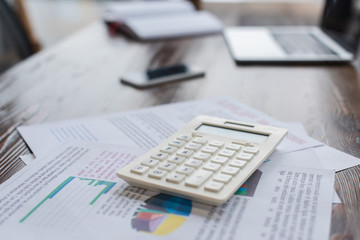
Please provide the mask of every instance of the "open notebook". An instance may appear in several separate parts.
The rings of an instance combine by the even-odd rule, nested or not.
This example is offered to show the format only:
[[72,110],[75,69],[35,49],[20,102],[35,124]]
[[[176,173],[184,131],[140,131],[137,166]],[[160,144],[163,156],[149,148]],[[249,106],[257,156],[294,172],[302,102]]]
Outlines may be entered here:
[[222,29],[222,24],[215,16],[208,12],[204,11],[197,11],[191,3],[186,1],[147,1],[145,2],[110,2],[105,5],[104,14],[104,19],[111,29],[115,29],[133,38],[141,40],[149,40],[162,39],[218,33],[221,33]]

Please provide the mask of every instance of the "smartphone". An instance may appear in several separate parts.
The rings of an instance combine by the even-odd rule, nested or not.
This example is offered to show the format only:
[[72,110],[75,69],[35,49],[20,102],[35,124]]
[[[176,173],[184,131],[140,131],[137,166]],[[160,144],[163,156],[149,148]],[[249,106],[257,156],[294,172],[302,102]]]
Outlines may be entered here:
[[129,73],[121,77],[121,82],[128,85],[138,88],[147,88],[160,85],[166,83],[186,80],[200,77],[204,77],[205,75],[204,71],[194,68],[188,66],[183,64],[175,65],[142,72]]

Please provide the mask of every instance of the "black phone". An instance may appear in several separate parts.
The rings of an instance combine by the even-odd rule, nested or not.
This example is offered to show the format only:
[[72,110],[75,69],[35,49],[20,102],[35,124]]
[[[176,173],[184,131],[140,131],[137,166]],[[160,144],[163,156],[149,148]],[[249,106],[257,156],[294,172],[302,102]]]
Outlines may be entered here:
[[187,80],[205,76],[205,72],[195,68],[182,64],[181,64],[171,66],[158,68],[153,70],[149,70],[141,72],[137,72],[126,74],[120,78],[122,83],[138,88],[147,88],[157,86],[161,84],[172,82]]

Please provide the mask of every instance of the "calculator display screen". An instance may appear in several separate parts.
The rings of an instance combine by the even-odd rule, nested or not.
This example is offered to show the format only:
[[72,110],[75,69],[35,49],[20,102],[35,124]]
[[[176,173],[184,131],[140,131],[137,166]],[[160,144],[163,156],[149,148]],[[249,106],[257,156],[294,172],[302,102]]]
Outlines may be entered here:
[[218,135],[237,139],[250,142],[257,143],[261,143],[265,141],[268,137],[268,135],[261,134],[249,132],[233,129],[214,126],[206,124],[202,124],[195,130],[203,133]]

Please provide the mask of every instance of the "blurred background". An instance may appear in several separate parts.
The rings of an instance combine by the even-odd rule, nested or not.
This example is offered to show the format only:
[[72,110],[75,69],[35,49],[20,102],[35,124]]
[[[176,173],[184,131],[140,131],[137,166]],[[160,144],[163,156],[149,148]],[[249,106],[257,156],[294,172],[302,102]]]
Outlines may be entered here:
[[[11,0],[0,0],[0,73],[21,60],[40,50],[48,48],[70,35],[78,31],[92,23],[101,19],[102,10],[101,5],[108,0]],[[210,5],[215,6],[234,4],[240,5],[243,4],[261,3],[270,4],[274,2],[283,2],[287,4],[306,2],[323,2],[320,0],[202,0],[202,6]],[[16,50],[20,45],[21,51]],[[18,25],[21,25],[20,32]],[[8,5],[10,9],[7,9]]]

